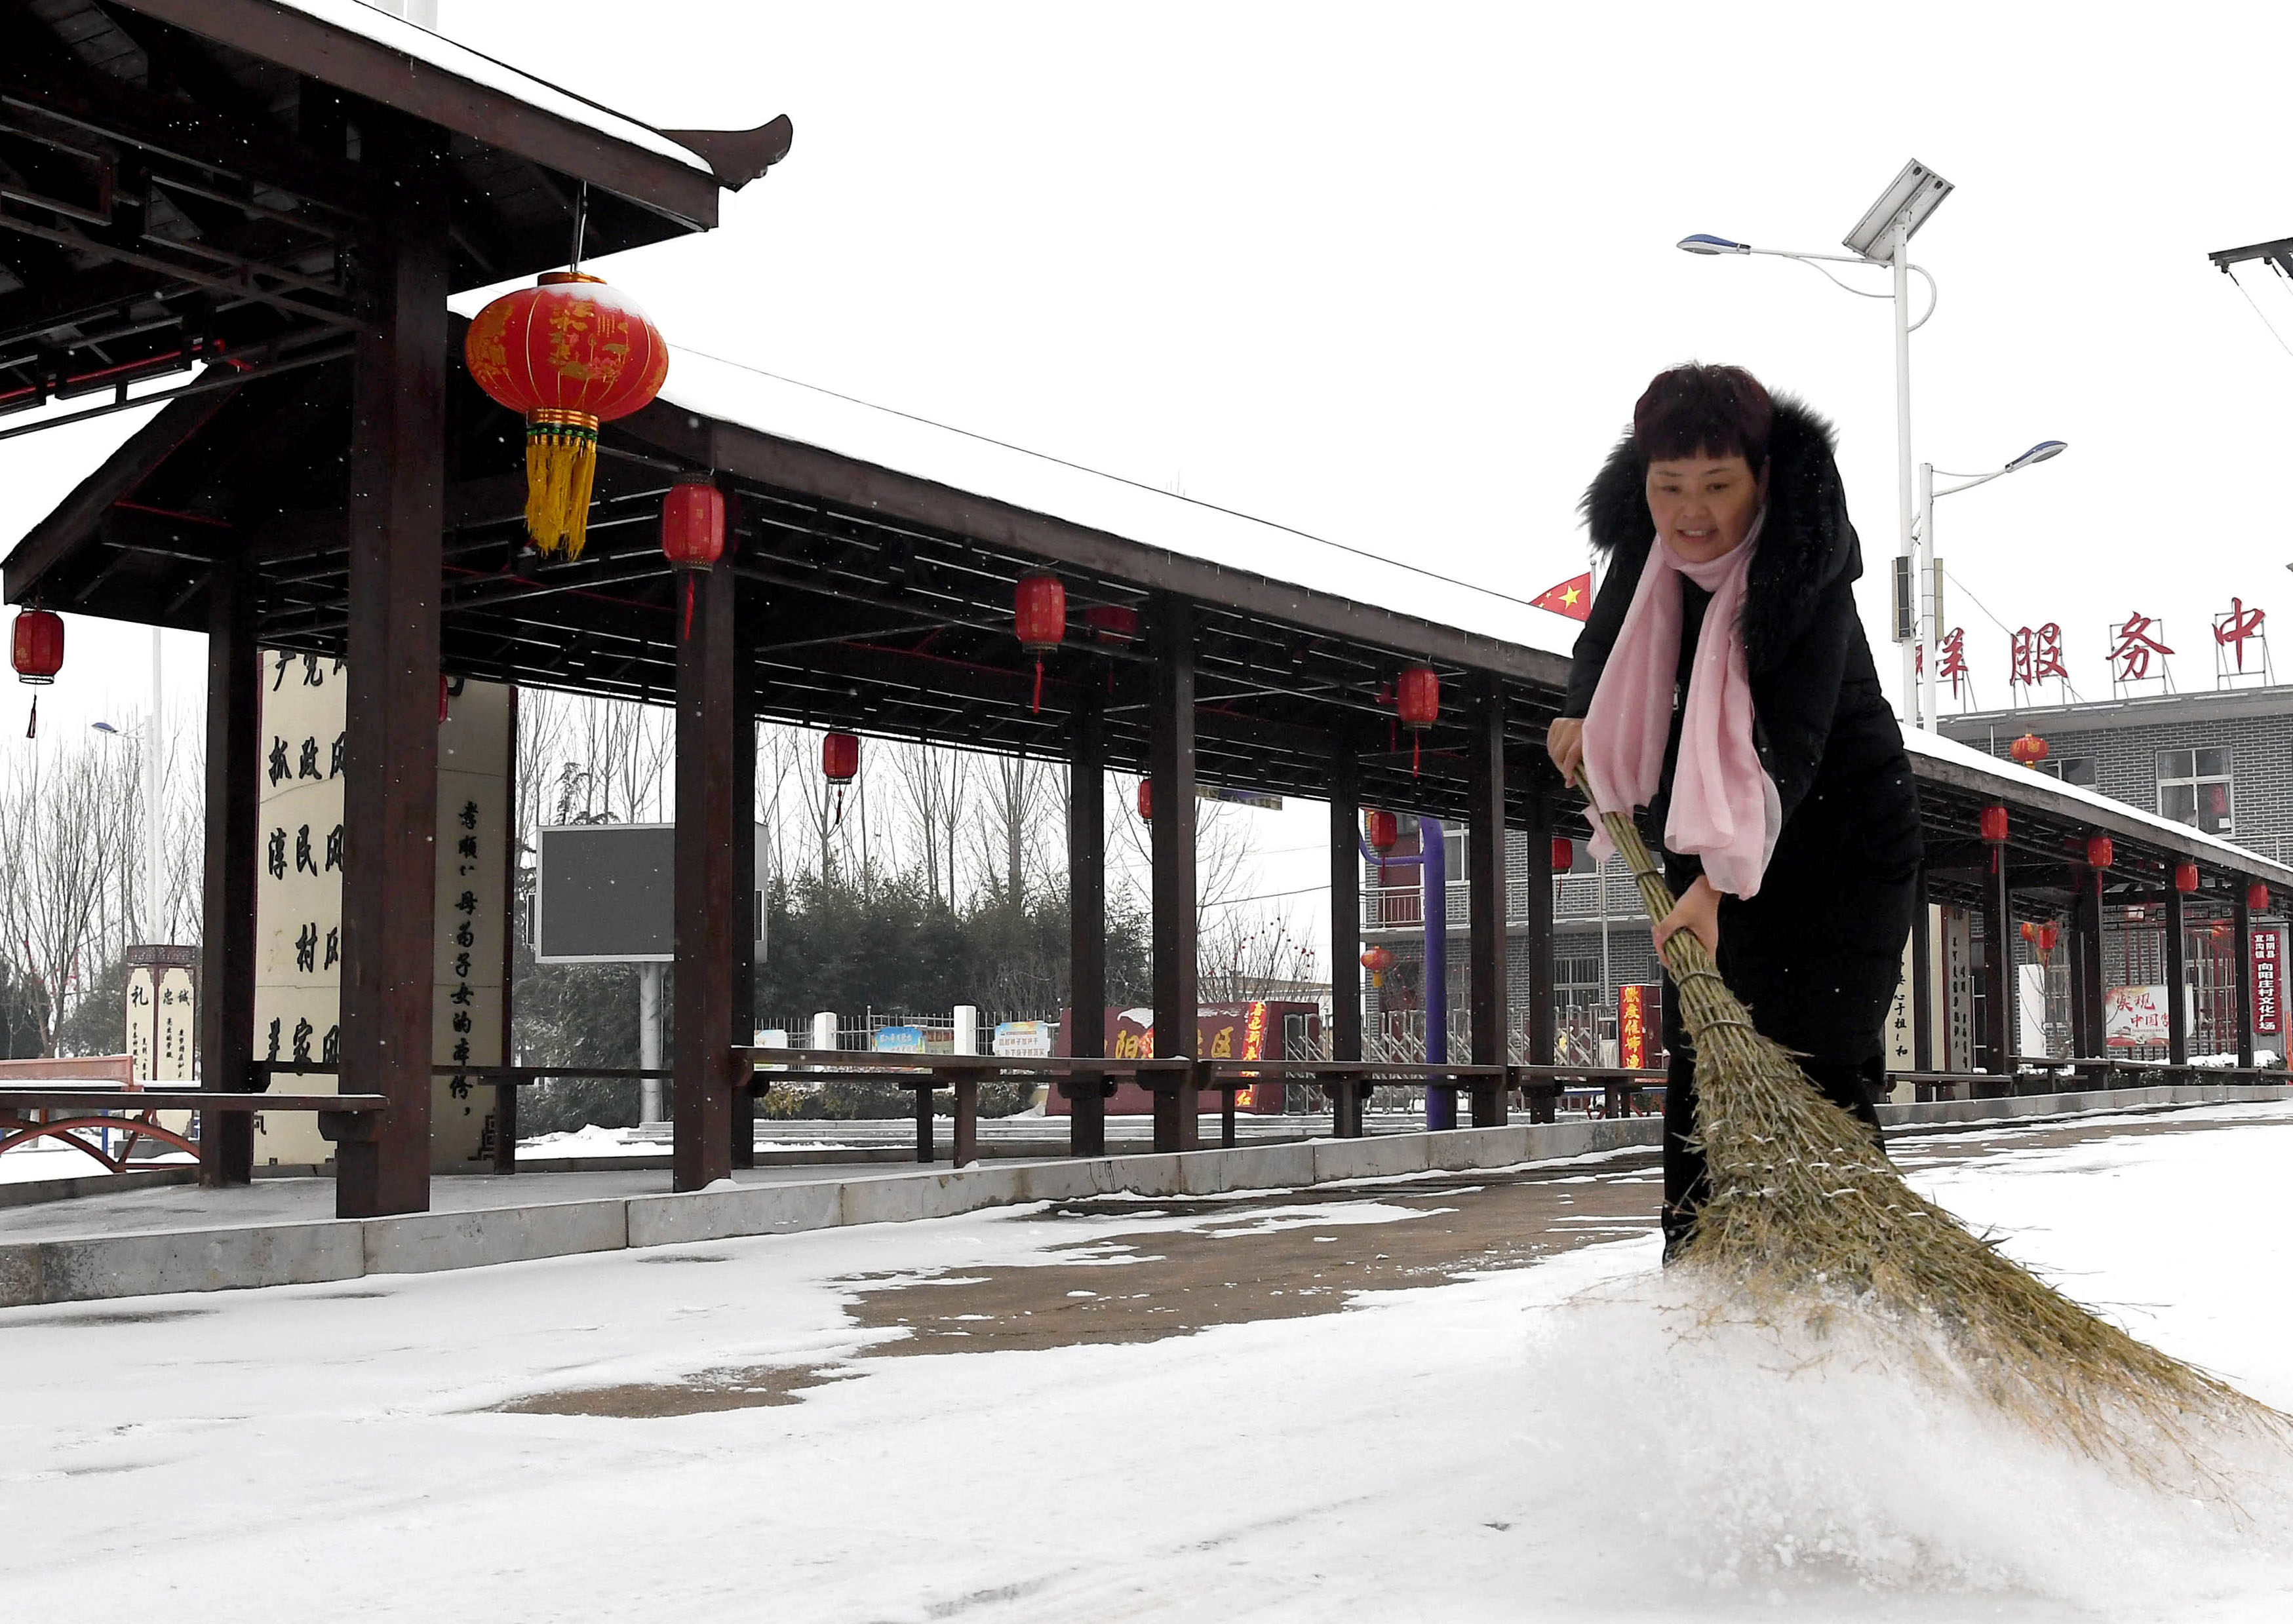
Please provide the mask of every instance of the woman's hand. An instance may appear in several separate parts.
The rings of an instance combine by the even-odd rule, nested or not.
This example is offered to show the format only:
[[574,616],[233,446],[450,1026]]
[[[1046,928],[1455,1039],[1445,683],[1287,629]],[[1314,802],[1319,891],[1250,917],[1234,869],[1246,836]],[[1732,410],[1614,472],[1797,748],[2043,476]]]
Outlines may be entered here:
[[1579,718],[1560,717],[1549,725],[1546,742],[1548,754],[1565,781],[1573,783],[1584,754],[1583,739],[1584,722]]
[[1703,943],[1707,951],[1716,956],[1718,936],[1717,912],[1721,895],[1706,877],[1700,873],[1678,901],[1673,909],[1652,926],[1652,933],[1659,954],[1669,937],[1685,929]]

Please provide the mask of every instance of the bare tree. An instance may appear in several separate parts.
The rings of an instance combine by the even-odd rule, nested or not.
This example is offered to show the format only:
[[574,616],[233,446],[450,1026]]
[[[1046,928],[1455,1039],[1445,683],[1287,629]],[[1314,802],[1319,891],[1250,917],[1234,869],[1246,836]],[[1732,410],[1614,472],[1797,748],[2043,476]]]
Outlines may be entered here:
[[982,869],[989,877],[989,886],[1012,903],[1025,903],[1025,882],[1031,848],[1040,840],[1040,826],[1052,804],[1045,766],[1022,755],[997,755],[983,776],[979,801],[984,815],[976,828]]
[[902,791],[901,803],[916,838],[916,858],[933,901],[952,908],[960,902],[956,869],[960,827],[971,795],[971,762],[964,754],[917,744],[900,747],[894,758],[894,768]]

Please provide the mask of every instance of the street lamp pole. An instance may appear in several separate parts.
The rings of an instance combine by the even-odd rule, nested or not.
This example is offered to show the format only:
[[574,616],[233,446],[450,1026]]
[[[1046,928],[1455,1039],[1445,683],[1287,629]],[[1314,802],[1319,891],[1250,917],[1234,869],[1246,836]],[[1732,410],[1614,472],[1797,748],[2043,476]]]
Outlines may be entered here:
[[1934,541],[1934,504],[1936,497],[1967,490],[2058,456],[2067,448],[2066,442],[2051,440],[2039,442],[2001,467],[1981,474],[1957,474],[1943,470],[1944,477],[1959,481],[1938,490],[1934,482],[1937,471],[1932,463],[1919,465],[1919,497],[1916,521],[1919,645],[1926,651],[1918,680],[1919,723],[1928,731],[1937,731],[1939,717],[1937,651],[1941,633],[1941,575]]
[[[1909,311],[1907,252],[1910,211],[1907,206],[1896,214],[1889,237],[1893,303],[1899,484],[1899,576],[1910,568],[1914,547],[1914,505],[1910,382]],[[1924,663],[1915,610],[1911,636],[1900,643],[1902,684],[1907,707],[1922,719],[1926,713],[1919,709],[1918,670]]]

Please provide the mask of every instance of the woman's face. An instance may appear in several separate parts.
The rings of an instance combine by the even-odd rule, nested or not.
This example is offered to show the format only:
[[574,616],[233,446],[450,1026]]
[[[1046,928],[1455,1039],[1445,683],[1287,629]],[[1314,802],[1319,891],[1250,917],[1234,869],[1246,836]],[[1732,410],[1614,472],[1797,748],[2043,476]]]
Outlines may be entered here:
[[1763,484],[1741,454],[1718,459],[1700,453],[1690,458],[1650,462],[1646,479],[1647,498],[1657,536],[1681,560],[1700,564],[1727,555],[1745,541],[1763,495]]

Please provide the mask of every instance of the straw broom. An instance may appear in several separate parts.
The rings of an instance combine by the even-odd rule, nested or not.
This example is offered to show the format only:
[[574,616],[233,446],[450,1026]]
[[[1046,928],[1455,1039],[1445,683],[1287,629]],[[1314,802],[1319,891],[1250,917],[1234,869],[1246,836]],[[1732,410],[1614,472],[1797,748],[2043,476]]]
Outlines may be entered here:
[[[1662,949],[1695,1052],[1698,1135],[1710,1168],[1710,1191],[1679,1258],[1764,1323],[1798,1318],[1822,1337],[1847,1313],[1884,1334],[1932,1380],[1970,1391],[2022,1425],[2154,1483],[2230,1499],[2220,1449],[2240,1434],[2293,1446],[2293,1419],[2203,1372],[2155,1350],[2063,1297],[1907,1186],[1866,1126],[1821,1095],[1786,1049],[1761,1037],[1699,940],[1681,930]],[[1630,817],[1593,808],[1634,876],[1649,918],[1665,917],[1676,901]]]

